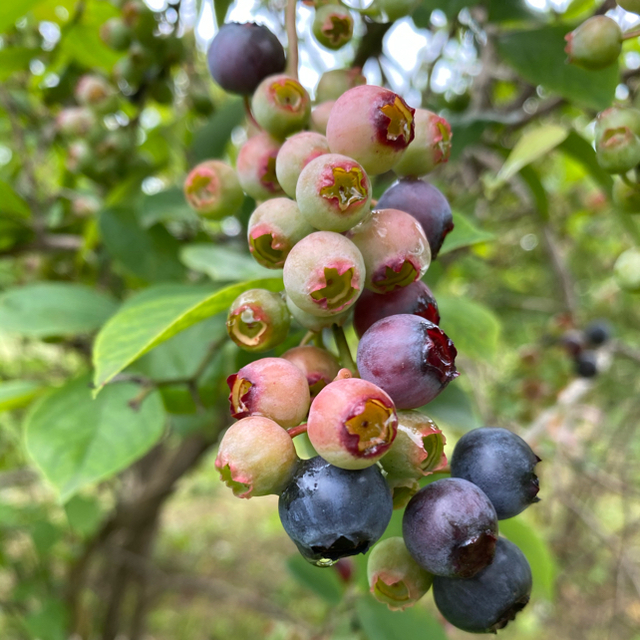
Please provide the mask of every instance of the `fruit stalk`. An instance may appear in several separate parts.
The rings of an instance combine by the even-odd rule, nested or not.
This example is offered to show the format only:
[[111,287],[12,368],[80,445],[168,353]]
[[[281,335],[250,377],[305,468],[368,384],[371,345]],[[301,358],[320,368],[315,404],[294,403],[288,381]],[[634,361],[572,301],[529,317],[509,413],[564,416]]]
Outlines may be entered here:
[[298,80],[298,41],[296,27],[296,0],[287,0],[285,19],[288,42],[287,74]]
[[342,327],[336,324],[332,324],[332,330],[333,336],[338,350],[339,358],[341,365],[345,368],[349,369],[355,377],[359,377],[356,365],[354,361]]

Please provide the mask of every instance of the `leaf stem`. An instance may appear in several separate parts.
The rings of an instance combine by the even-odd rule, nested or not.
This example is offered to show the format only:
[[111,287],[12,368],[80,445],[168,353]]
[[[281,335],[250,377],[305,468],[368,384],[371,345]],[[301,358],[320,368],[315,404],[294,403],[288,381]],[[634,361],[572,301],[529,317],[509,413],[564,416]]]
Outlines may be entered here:
[[345,368],[349,369],[355,377],[358,377],[357,367],[354,361],[342,327],[336,324],[332,324],[332,330],[333,336],[338,350],[340,363]]

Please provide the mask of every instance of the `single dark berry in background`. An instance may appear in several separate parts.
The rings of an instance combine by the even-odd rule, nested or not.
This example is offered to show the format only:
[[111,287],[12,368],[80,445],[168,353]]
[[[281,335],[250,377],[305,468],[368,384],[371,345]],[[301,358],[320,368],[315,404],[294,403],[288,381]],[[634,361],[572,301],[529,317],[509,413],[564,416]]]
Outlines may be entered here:
[[500,538],[496,544],[494,560],[491,564],[470,579],[462,580],[435,576],[433,584],[434,600],[440,612],[446,620],[458,628],[471,633],[495,633],[506,626],[526,605],[529,601],[532,585],[531,569],[527,560],[518,547],[510,541]]
[[405,287],[400,288],[386,294],[380,294],[367,290],[363,291],[354,308],[354,327],[359,338],[377,321],[388,316],[400,314],[410,314],[419,316],[436,324],[440,324],[440,317],[436,301],[429,287],[422,281],[416,281]]
[[576,356],[575,361],[575,371],[578,376],[586,378],[591,378],[596,376],[598,372],[597,355],[594,350],[585,350]]
[[318,456],[301,462],[291,481],[280,496],[279,505],[279,514],[283,527],[305,559],[320,566],[331,565],[341,558],[366,552],[383,534],[391,518],[392,512],[392,500],[390,491],[378,467],[374,465],[363,470],[346,470],[333,466]]
[[408,502],[403,519],[403,537],[408,550],[419,565],[434,575],[462,578],[469,578],[492,562],[498,533],[498,521],[496,512],[489,499],[475,484],[459,478],[446,478],[432,483],[423,488]]
[[358,347],[357,364],[361,377],[377,385],[389,394],[398,409],[413,409],[423,406],[432,400],[454,379],[459,375],[455,366],[456,349],[452,342],[438,326],[418,316],[402,314],[383,318],[370,327],[362,337]]
[[378,209],[389,208],[398,209],[408,213],[418,220],[426,235],[431,249],[432,259],[436,258],[446,236],[454,227],[451,208],[445,196],[433,185],[423,180],[410,178],[401,180],[393,185],[383,193],[376,206]]
[[209,70],[213,78],[225,91],[245,95],[252,94],[261,81],[268,76],[284,71],[286,62],[284,50],[278,39],[267,27],[253,23],[225,23],[210,44],[207,55]]
[[520,513],[531,504],[538,501],[539,481],[534,471],[536,465],[540,460],[523,439],[507,429],[486,427],[469,431],[456,444],[450,462],[452,477],[463,478],[480,487],[492,502],[500,520],[510,518]]
[[605,320],[595,320],[587,325],[585,329],[585,336],[590,345],[599,346],[604,344],[611,339],[613,331],[611,325]]

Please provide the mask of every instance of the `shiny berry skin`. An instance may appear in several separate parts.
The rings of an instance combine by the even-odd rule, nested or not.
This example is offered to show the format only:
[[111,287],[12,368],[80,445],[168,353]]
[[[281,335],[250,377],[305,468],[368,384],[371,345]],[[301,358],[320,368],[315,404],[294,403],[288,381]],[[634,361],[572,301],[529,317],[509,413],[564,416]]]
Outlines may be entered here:
[[207,54],[209,70],[213,78],[225,91],[245,95],[252,94],[261,81],[268,76],[284,71],[286,62],[284,50],[278,39],[267,27],[253,23],[227,23],[222,25],[210,45]]
[[590,70],[596,70],[605,68],[615,63],[620,55],[622,47],[622,32],[618,24],[612,19],[606,16],[594,16],[585,21],[576,29],[564,37],[567,42],[565,51],[568,55],[570,62]]
[[484,427],[465,433],[455,446],[450,462],[452,476],[465,479],[480,487],[490,499],[500,520],[510,518],[520,513],[530,505],[538,501],[539,482],[535,472],[535,466],[540,460],[523,439],[507,429]]
[[302,218],[296,202],[287,198],[278,197],[268,200],[259,205],[252,214],[248,223],[248,240],[250,252],[256,261],[267,268],[274,269],[282,268],[289,253],[295,244],[315,230]]
[[296,199],[302,215],[310,225],[320,230],[343,232],[349,230],[357,224],[368,214],[371,200],[371,186],[368,176],[360,164],[348,157],[332,153],[322,155],[309,162],[300,173],[296,188]]
[[287,296],[301,310],[313,315],[326,317],[335,315],[347,310],[354,304],[362,290],[365,277],[365,265],[360,251],[349,239],[337,233],[326,231],[318,231],[307,236],[297,243],[291,251],[284,265],[283,276]]
[[315,346],[307,345],[293,348],[284,353],[282,357],[297,366],[306,376],[309,386],[312,399],[327,385],[335,378],[340,370],[340,366],[335,356],[326,350]]
[[335,50],[339,49],[351,40],[353,33],[354,21],[352,15],[347,9],[335,4],[326,4],[328,5],[319,6],[316,10],[312,27],[312,31],[317,41],[323,46],[331,50]]
[[621,289],[631,292],[640,292],[640,250],[636,248],[632,248],[625,251],[619,256],[614,265],[614,275],[616,282]]
[[403,179],[393,185],[384,192],[377,204],[377,208],[393,208],[407,212],[417,219],[426,234],[431,249],[432,259],[436,258],[438,254],[446,236],[454,227],[451,208],[446,198],[435,186],[423,180],[411,179]]
[[575,371],[578,376],[585,378],[590,378],[595,377],[598,373],[597,353],[592,350],[584,350],[575,357]]
[[448,161],[451,151],[451,142],[452,134],[450,125],[445,119],[430,111],[423,109],[415,109],[415,138],[409,145],[393,168],[394,172],[399,176],[406,176],[417,177],[425,175],[433,170],[437,166]]
[[226,379],[231,392],[229,396],[231,415],[237,419],[256,415],[268,418],[276,422],[282,427],[287,428],[299,425],[306,417],[310,404],[310,395],[306,377],[295,365],[281,358],[263,358],[250,363]]
[[369,176],[381,174],[392,168],[415,135],[414,110],[398,95],[384,88],[370,85],[361,85],[351,89],[338,98],[330,113],[326,133],[331,151],[353,158],[361,164]]
[[282,343],[287,337],[291,320],[290,315],[282,295],[263,289],[252,289],[244,292],[231,304],[227,317],[226,326],[229,337],[243,350],[251,352],[259,352],[266,351]]
[[503,538],[498,538],[493,561],[490,565],[470,579],[462,580],[443,577],[434,577],[433,592],[436,605],[446,620],[456,627],[470,633],[495,633],[506,626],[526,605],[529,601],[532,585],[531,569],[525,556],[515,544]]
[[243,419],[233,424],[225,433],[220,443],[215,465],[219,471],[222,479],[233,491],[237,497],[244,498],[274,494],[279,495],[289,483],[299,460],[291,437],[283,428],[268,418],[253,416]]
[[420,316],[436,324],[440,324],[440,317],[436,301],[427,285],[420,280],[385,294],[380,294],[367,290],[362,293],[354,307],[354,328],[359,338],[376,322],[385,317],[400,314],[410,314]]
[[336,101],[326,101],[319,104],[312,109],[311,117],[310,121],[312,130],[326,136],[327,125],[330,114],[335,102]]
[[199,164],[191,170],[185,181],[184,188],[185,197],[189,205],[201,216],[210,219],[218,219],[235,214],[241,206],[244,200],[244,195],[236,174],[233,168],[220,160],[209,160]]
[[292,77],[282,74],[270,76],[264,79],[256,89],[251,100],[251,106],[254,117],[260,126],[277,139],[283,139],[288,135],[305,128],[309,120],[311,111],[311,103],[309,95],[299,81]]
[[611,325],[605,320],[595,320],[587,325],[585,328],[585,336],[587,340],[591,345],[598,346],[603,345],[611,339],[613,332]]
[[308,163],[321,155],[329,153],[329,147],[325,136],[316,132],[302,131],[288,138],[283,144],[276,159],[276,175],[279,183],[289,197],[296,199],[296,186],[301,172]]
[[406,212],[396,209],[377,209],[361,223],[350,231],[348,236],[360,250],[364,258],[367,274],[365,284],[366,288],[377,293],[384,294],[408,285],[418,280],[426,273],[431,261],[431,251],[423,229],[415,218]]
[[335,466],[346,469],[363,469],[376,463],[389,449],[396,435],[397,427],[397,415],[392,401],[386,393],[371,383],[357,378],[348,378],[332,382],[319,392],[312,402],[307,423],[307,434],[311,443],[320,456]]
[[419,565],[434,575],[461,578],[470,578],[492,562],[498,537],[498,522],[495,510],[487,496],[475,484],[459,478],[445,478],[434,482],[424,487],[410,500],[403,517],[403,537],[408,550]]
[[357,358],[357,366],[362,378],[372,382],[388,393],[399,410],[419,408],[434,399],[449,383],[459,375],[455,367],[455,358],[457,352],[452,342],[438,326],[418,316],[403,314],[388,317],[378,321],[363,335],[358,347]]
[[354,471],[337,468],[318,456],[307,460],[302,460],[292,479],[281,495],[278,507],[282,525],[305,559],[319,566],[329,566],[341,558],[366,552],[383,534],[391,518],[392,512],[392,501],[390,492],[380,471],[376,465],[363,469]]
[[329,328],[334,324],[341,326],[346,322],[350,315],[351,311],[350,307],[339,313],[329,316],[320,316],[304,311],[298,307],[292,302],[291,298],[287,296],[286,303],[292,318],[305,329],[316,332],[320,332],[324,329]]
[[316,89],[316,101],[320,103],[337,100],[341,95],[353,87],[366,84],[366,79],[361,72],[361,68],[357,67],[337,69],[327,71],[323,73],[318,82]]
[[626,213],[636,214],[640,213],[640,185],[632,186],[628,184],[618,177],[615,180],[613,187],[613,201],[617,208],[618,208]]
[[237,177],[244,191],[256,200],[262,200],[285,195],[277,180],[275,169],[277,157],[281,144],[267,133],[261,133],[249,139],[241,148],[238,154],[236,165]]
[[375,599],[384,604],[392,611],[403,610],[413,605],[427,593],[433,582],[433,576],[418,565],[409,553],[401,537],[390,537],[378,543],[371,551],[368,557],[367,568],[367,574],[370,590]]

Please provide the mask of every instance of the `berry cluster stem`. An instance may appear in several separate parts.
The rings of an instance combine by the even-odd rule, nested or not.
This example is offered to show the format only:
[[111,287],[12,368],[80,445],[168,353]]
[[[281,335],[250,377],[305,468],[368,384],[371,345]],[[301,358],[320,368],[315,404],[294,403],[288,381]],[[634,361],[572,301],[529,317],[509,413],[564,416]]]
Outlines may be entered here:
[[298,79],[298,40],[296,26],[296,10],[297,0],[287,0],[285,19],[288,42],[288,51],[287,72],[292,78]]
[[350,370],[354,375],[354,377],[358,377],[357,367],[354,361],[342,327],[341,327],[336,324],[332,324],[332,330],[333,336],[338,350],[339,360],[342,366]]
[[301,434],[307,432],[307,423],[305,423],[298,426],[287,429],[287,433],[292,439]]

